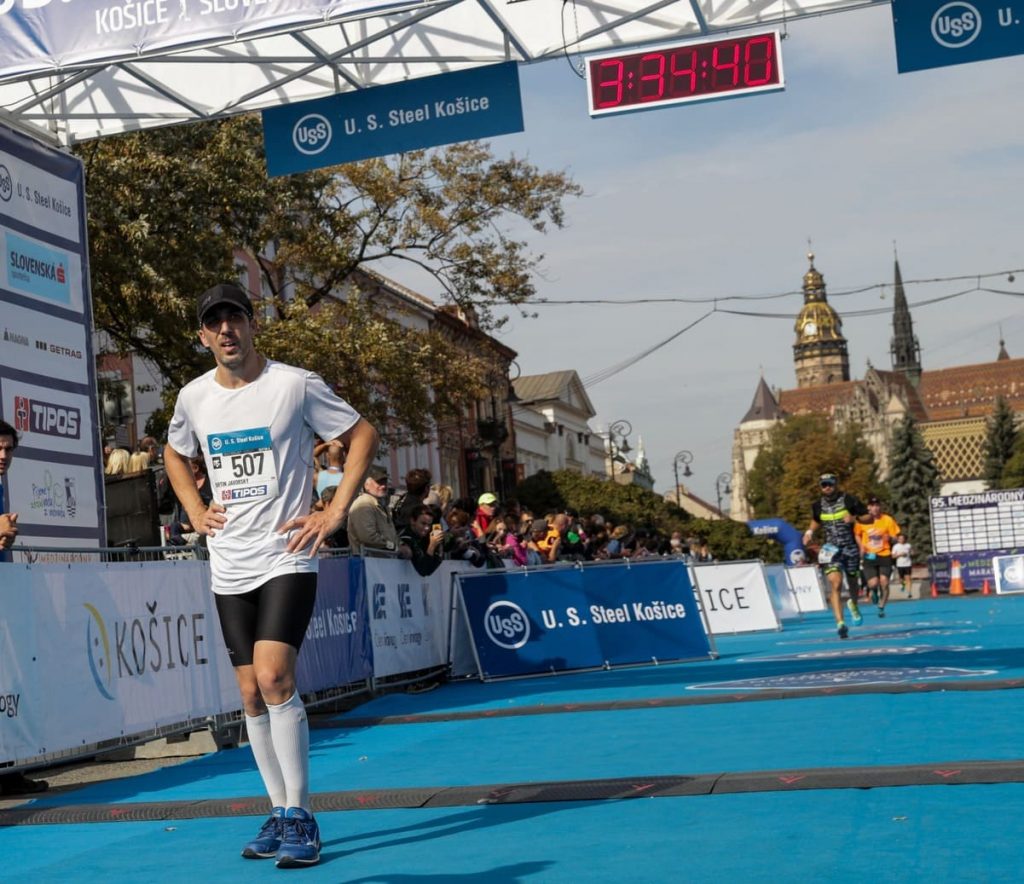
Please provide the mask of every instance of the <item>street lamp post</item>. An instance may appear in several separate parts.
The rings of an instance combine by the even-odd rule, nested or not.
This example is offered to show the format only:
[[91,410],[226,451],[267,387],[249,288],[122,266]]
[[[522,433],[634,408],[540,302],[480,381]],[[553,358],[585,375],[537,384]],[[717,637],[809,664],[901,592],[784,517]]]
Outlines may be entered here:
[[683,463],[683,477],[690,477],[692,474],[689,464],[693,462],[693,456],[691,452],[687,450],[681,450],[674,456],[673,466],[675,481],[675,497],[677,506],[681,505],[681,500],[679,474],[679,465]]
[[727,495],[731,493],[731,474],[723,472],[716,479],[716,488],[717,506],[719,513],[722,513],[722,495]]
[[615,478],[614,467],[615,462],[625,462],[623,455],[628,453],[631,449],[628,442],[628,437],[632,430],[631,424],[626,420],[617,420],[608,426],[609,473],[609,477],[613,482]]

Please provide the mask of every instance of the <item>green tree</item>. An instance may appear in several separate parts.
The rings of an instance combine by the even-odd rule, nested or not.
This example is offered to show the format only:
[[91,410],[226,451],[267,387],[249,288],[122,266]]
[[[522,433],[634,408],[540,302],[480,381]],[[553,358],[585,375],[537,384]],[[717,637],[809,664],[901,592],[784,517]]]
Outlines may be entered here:
[[1015,414],[1003,396],[999,396],[996,401],[993,413],[987,423],[987,431],[984,448],[985,455],[983,477],[989,488],[1008,487],[1002,483],[1004,470],[1013,455],[1016,441],[1019,435],[1015,424]]
[[1011,455],[1004,467],[1000,487],[1007,488],[1024,488],[1024,433],[1019,433]]
[[713,554],[720,559],[763,559],[767,561],[781,561],[781,550],[776,544],[759,537],[753,537],[745,524],[729,520],[713,520],[695,519],[683,509],[654,493],[645,490],[636,485],[623,485],[565,470],[552,472],[541,471],[518,484],[516,494],[521,503],[537,515],[570,508],[585,516],[599,513],[616,524],[624,524],[669,536],[674,531],[706,537]]
[[781,518],[801,529],[809,521],[812,503],[820,496],[819,478],[822,473],[829,472],[836,474],[842,488],[861,498],[885,491],[878,478],[877,462],[872,451],[863,438],[859,427],[854,424],[835,432],[824,416],[809,415],[793,417],[773,428],[766,443],[760,450],[748,477],[748,497],[756,518]]
[[[118,352],[136,351],[169,381],[168,397],[210,363],[195,341],[194,296],[210,285],[236,276],[236,249],[257,258],[263,276],[262,295],[272,319],[259,343],[273,355],[297,350],[288,341],[302,341],[299,364],[316,367],[330,384],[346,385],[342,391],[356,406],[386,398],[391,404],[389,427],[416,434],[418,415],[441,420],[485,379],[468,371],[442,370],[463,357],[452,342],[410,331],[350,303],[353,272],[384,262],[413,266],[433,279],[447,301],[471,311],[485,330],[501,325],[495,308],[511,305],[522,309],[535,294],[533,276],[541,258],[508,231],[519,224],[541,232],[564,224],[563,201],[582,192],[565,174],[543,172],[518,158],[496,159],[486,144],[472,142],[276,178],[267,179],[259,117],[241,116],[221,121],[155,129],[86,143],[75,148],[85,162],[95,322]],[[368,323],[345,333],[346,343],[359,353],[347,361],[336,353],[338,335],[324,324],[328,320],[352,321],[356,313]],[[402,390],[429,377],[436,384],[434,397]]]
[[939,494],[939,473],[931,453],[925,445],[912,414],[908,414],[894,429],[890,450],[890,465],[889,485],[891,492],[891,510],[894,517],[919,555],[931,555],[930,498]]

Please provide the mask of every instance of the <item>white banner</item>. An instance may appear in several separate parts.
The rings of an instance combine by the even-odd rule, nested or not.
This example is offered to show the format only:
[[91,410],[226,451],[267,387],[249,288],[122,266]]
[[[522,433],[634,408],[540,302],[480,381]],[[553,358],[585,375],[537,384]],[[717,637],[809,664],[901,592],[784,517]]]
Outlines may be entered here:
[[694,591],[702,607],[711,634],[736,633],[780,629],[762,564],[759,560],[696,565],[691,568],[696,580]]
[[1,303],[0,309],[0,364],[44,377],[85,384],[89,381],[88,353],[85,326],[9,303]]
[[88,455],[92,453],[95,433],[88,396],[31,384],[11,378],[0,378],[2,397],[0,412],[13,418],[9,421],[19,433],[19,445],[54,452]]
[[20,159],[13,154],[0,149],[0,213],[32,227],[49,231],[55,235],[76,243],[80,241],[78,188],[75,183]]
[[[40,461],[23,458],[18,460],[6,478],[7,492],[6,506],[9,512],[18,513],[21,524],[29,523],[39,526],[73,528],[97,528],[100,509],[97,503],[94,468],[85,466]],[[33,534],[32,543],[38,543],[37,534]]]
[[0,761],[24,759],[124,736],[142,734],[154,728],[238,708],[237,686],[220,634],[206,563],[194,560],[149,564],[100,564],[4,566],[0,597],[3,672],[0,683],[7,713],[0,717]]
[[448,657],[451,587],[450,572],[440,569],[429,577],[420,576],[407,560],[368,557],[364,560],[373,649],[374,677],[380,678],[446,664]]
[[790,583],[801,612],[811,612],[827,610],[828,606],[825,599],[818,567],[811,565],[806,566],[792,567],[786,569]]

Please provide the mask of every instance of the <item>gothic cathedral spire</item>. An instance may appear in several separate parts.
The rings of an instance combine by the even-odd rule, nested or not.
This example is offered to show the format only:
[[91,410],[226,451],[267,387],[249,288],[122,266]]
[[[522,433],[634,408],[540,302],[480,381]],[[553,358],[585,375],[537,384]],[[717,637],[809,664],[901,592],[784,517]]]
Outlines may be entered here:
[[891,357],[893,370],[904,373],[915,386],[919,383],[921,373],[920,348],[917,338],[914,334],[911,316],[905,295],[898,258],[895,258],[894,285],[893,336],[891,340]]

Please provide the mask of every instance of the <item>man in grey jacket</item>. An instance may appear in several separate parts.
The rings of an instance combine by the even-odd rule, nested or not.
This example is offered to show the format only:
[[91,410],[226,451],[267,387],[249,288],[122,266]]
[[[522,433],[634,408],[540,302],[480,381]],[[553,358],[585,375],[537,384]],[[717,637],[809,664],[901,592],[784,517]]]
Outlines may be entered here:
[[399,544],[396,528],[386,507],[388,495],[388,472],[385,467],[373,466],[367,473],[362,492],[351,505],[347,519],[347,529],[352,555],[362,555],[364,550],[371,549],[398,552]]

